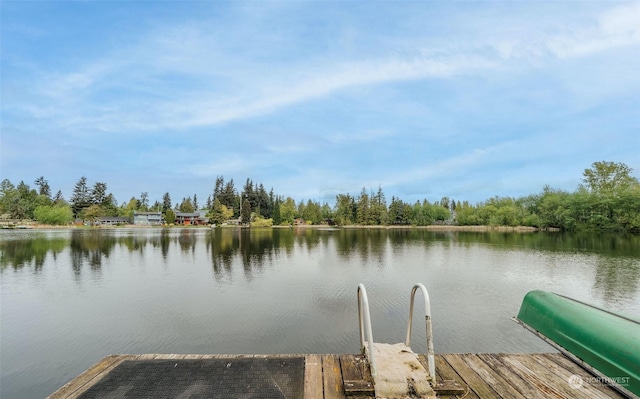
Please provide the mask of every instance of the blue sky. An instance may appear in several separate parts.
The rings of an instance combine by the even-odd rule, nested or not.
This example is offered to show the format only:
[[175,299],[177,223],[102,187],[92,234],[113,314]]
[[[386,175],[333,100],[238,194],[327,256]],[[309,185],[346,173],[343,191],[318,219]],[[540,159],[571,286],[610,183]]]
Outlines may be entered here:
[[2,1],[1,6],[1,176],[17,184],[21,179],[33,186],[33,180],[43,174],[54,192],[61,189],[67,200],[77,179],[86,175],[90,184],[104,181],[120,203],[148,191],[151,203],[169,191],[174,202],[196,193],[202,201],[212,192],[216,175],[233,178],[239,189],[248,177],[285,196],[334,203],[335,194],[383,189],[389,201],[393,194],[409,202],[446,196],[475,203],[497,195],[517,197],[540,192],[544,185],[572,191],[579,185],[583,170],[596,161],[625,162],[640,177],[640,2],[591,1],[513,2],[318,2],[38,1]]

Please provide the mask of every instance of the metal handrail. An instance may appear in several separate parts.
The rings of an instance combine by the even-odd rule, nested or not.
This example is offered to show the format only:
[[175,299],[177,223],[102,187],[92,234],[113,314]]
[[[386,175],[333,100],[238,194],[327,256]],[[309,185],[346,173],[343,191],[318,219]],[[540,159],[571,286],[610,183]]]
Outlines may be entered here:
[[360,332],[360,349],[362,354],[365,354],[365,332],[369,339],[368,342],[370,370],[372,377],[376,377],[376,370],[373,347],[373,338],[367,293],[363,284],[359,284],[357,289],[358,301],[359,328]]
[[433,344],[433,340],[431,320],[430,300],[427,290],[423,284],[419,283],[413,287],[411,292],[410,307],[407,334],[405,342],[405,345],[410,348],[413,313],[415,294],[418,288],[422,290],[425,303],[425,317],[426,329],[427,351],[427,358],[430,377],[435,387],[436,382],[434,353]]

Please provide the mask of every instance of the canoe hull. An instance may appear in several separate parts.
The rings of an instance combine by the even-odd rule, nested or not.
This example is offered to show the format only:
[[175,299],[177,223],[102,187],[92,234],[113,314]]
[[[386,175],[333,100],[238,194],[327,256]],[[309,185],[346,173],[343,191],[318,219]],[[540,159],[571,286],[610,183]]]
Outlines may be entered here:
[[631,393],[640,396],[640,321],[613,313],[560,295],[543,291],[531,291],[525,296],[516,320],[541,336],[562,351],[568,354],[580,363],[591,368],[603,377],[603,380],[618,388],[624,393]]

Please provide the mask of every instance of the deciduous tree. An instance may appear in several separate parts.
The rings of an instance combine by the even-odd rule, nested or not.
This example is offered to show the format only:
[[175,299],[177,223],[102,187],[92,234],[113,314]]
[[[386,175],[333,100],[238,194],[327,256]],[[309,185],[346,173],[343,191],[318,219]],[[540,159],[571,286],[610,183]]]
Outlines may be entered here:
[[73,214],[71,209],[68,205],[65,204],[61,205],[53,205],[49,206],[43,205],[37,207],[34,212],[34,216],[35,220],[42,224],[53,225],[64,225],[68,224],[73,221]]
[[619,163],[602,161],[603,162],[594,162],[590,168],[584,170],[582,179],[588,189],[593,192],[603,194],[611,193],[615,190],[623,189],[640,184],[637,178],[631,176],[632,169],[623,163]]
[[192,201],[190,197],[186,197],[188,198],[183,198],[183,199],[178,209],[179,209],[180,212],[188,213],[192,213],[196,211],[195,210]]
[[212,224],[219,225],[226,222],[233,217],[233,211],[228,209],[226,206],[221,204],[218,198],[216,198],[213,203],[213,207],[208,216]]
[[284,202],[280,204],[281,222],[286,222],[290,224],[293,224],[295,217],[296,210],[296,206],[295,202],[291,197],[287,197]]
[[174,224],[176,219],[176,217],[175,212],[171,209],[167,209],[164,216],[166,223],[170,224]]

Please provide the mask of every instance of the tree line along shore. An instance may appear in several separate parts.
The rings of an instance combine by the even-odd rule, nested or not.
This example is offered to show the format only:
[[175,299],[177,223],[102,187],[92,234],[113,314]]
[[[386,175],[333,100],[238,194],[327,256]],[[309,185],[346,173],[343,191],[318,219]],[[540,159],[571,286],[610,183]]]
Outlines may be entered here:
[[16,185],[5,178],[0,184],[0,220],[30,220],[35,225],[66,226],[81,221],[88,224],[102,217],[119,217],[132,219],[135,212],[161,212],[163,222],[170,225],[176,222],[176,213],[199,213],[207,223],[216,225],[233,224],[260,227],[300,225],[327,225],[369,227],[401,227],[412,226],[456,230],[491,230],[524,231],[542,229],[577,231],[586,230],[640,232],[640,183],[626,164],[602,161],[593,163],[590,168],[584,170],[581,184],[572,192],[545,187],[539,193],[517,198],[497,196],[475,204],[446,197],[431,203],[426,199],[411,204],[394,196],[388,201],[381,187],[374,191],[363,188],[359,195],[337,194],[334,206],[311,200],[297,202],[292,198],[275,194],[272,188],[268,193],[262,183],[256,184],[248,178],[241,190],[236,189],[233,179],[227,181],[221,176],[216,178],[212,192],[202,204],[196,196],[184,198],[174,205],[168,192],[151,204],[146,191],[120,204],[108,191],[106,182],[97,182],[90,186],[86,177],[81,177],[75,185],[70,197],[67,201],[60,190],[53,196],[46,178],[40,177],[34,181],[35,189],[22,181]]

